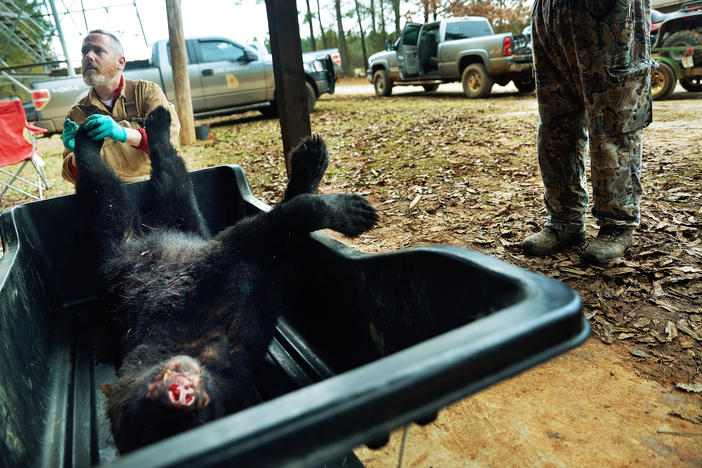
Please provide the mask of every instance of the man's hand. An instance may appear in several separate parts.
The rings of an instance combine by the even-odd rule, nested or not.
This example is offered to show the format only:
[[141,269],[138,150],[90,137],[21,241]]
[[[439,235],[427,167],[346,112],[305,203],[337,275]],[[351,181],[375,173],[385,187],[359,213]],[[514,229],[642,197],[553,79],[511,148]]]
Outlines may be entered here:
[[118,124],[109,116],[101,114],[94,114],[85,119],[84,126],[88,132],[88,136],[93,140],[103,139],[107,137],[123,143],[127,141],[127,134],[126,129]]
[[79,127],[76,123],[71,120],[67,118],[63,124],[63,131],[61,136],[64,147],[70,150],[74,152],[75,136]]

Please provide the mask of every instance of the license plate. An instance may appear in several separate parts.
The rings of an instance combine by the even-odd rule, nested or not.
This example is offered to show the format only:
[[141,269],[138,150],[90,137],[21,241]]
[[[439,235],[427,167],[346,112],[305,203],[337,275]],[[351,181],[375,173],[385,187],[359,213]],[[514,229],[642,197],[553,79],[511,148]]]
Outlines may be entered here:
[[685,68],[692,68],[694,64],[693,63],[693,57],[694,56],[686,55],[682,57],[682,66]]

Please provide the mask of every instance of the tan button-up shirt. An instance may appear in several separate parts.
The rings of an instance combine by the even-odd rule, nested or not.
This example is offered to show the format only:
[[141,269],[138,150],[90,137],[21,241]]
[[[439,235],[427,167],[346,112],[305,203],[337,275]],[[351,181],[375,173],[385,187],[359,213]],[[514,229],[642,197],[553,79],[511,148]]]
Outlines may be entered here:
[[[111,116],[120,126],[133,129],[143,128],[145,120],[149,113],[159,106],[165,106],[171,113],[170,140],[180,155],[179,140],[180,123],[174,105],[168,101],[165,95],[159,86],[153,82],[138,80],[135,84],[135,96],[137,116],[128,118],[125,106],[126,99],[124,86],[120,94],[113,103],[112,112],[100,101],[94,89],[90,89],[88,95],[76,103],[69,111],[67,117],[79,125],[90,115],[98,113]],[[149,155],[127,143],[120,142],[107,138],[104,142],[101,152],[102,157],[120,179],[126,182],[142,180],[148,177],[150,173],[150,162]],[[74,154],[69,149],[64,149],[62,177],[72,183],[76,183],[71,167],[75,168]]]

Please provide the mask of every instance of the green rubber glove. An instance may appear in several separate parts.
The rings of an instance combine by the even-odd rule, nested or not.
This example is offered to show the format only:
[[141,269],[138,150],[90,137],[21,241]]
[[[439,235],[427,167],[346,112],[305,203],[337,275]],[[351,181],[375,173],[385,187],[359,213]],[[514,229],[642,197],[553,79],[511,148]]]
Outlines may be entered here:
[[127,130],[118,124],[109,116],[101,114],[93,114],[86,119],[84,123],[85,130],[88,130],[88,136],[93,140],[100,140],[108,137],[112,139],[123,143],[127,141]]
[[74,151],[75,145],[75,136],[79,127],[76,123],[71,120],[67,118],[63,124],[63,131],[61,136],[64,147],[70,150],[70,151]]

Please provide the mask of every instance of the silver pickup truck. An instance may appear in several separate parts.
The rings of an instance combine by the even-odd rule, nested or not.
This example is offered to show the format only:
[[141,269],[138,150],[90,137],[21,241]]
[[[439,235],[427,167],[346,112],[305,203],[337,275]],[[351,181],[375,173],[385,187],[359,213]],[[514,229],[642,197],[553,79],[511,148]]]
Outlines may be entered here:
[[[189,75],[194,115],[200,117],[259,109],[264,115],[275,115],[277,111],[275,103],[275,90],[272,59],[270,55],[226,38],[210,37],[186,39]],[[89,91],[80,76],[31,82],[33,103],[36,110],[36,125],[48,129],[50,133],[61,132],[64,119],[71,106]],[[124,74],[125,78],[148,80],[160,84],[170,102],[176,102],[168,40],[154,42],[151,60],[127,62]],[[309,110],[313,109],[317,99],[323,93],[333,94],[335,86],[334,66],[331,57],[314,54],[303,59]]]
[[489,97],[494,83],[504,86],[512,80],[520,92],[529,92],[535,89],[532,54],[527,37],[509,33],[495,34],[488,20],[483,17],[468,16],[445,19],[424,24],[408,23],[394,45],[386,42],[386,50],[370,56],[366,75],[373,85],[377,96],[389,96],[394,85],[422,85],[427,92],[436,90],[441,83],[461,81],[465,95],[471,98]]

